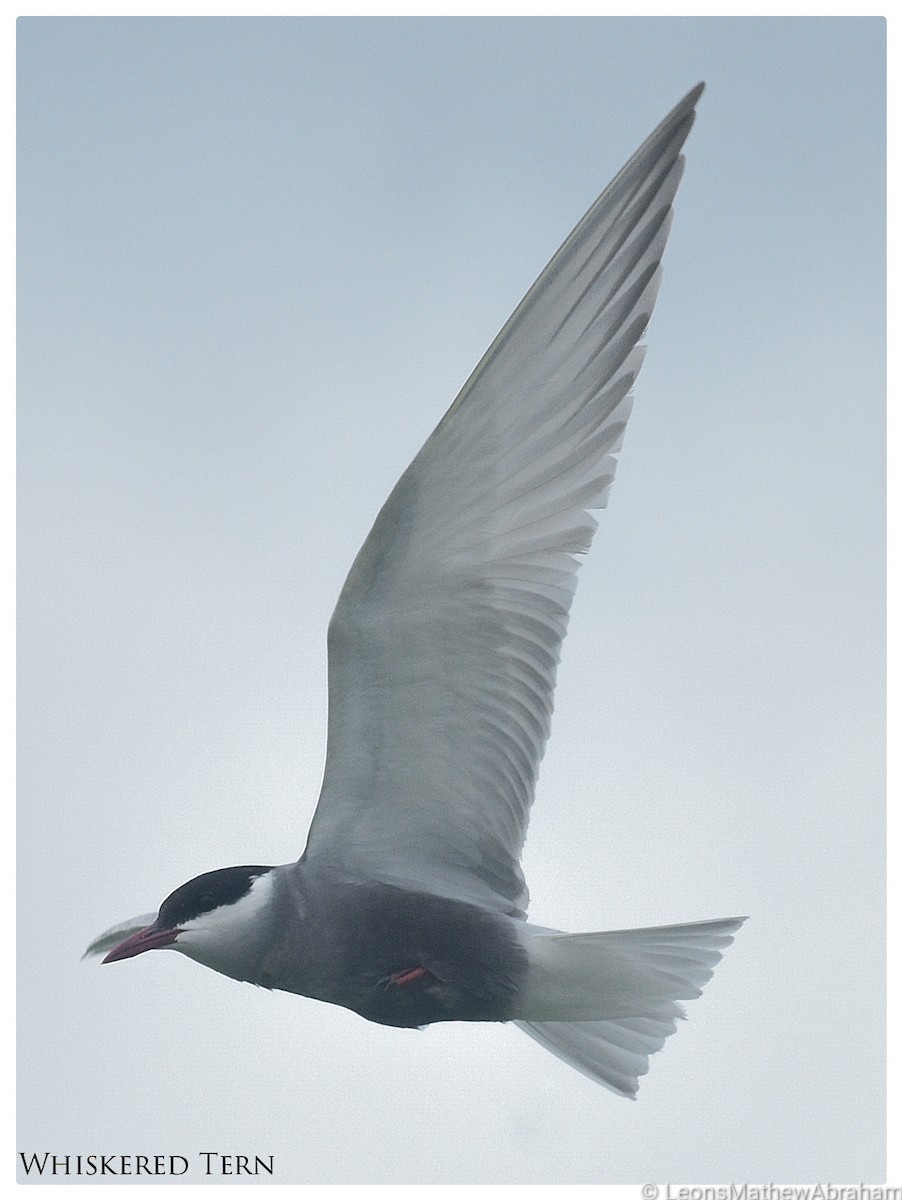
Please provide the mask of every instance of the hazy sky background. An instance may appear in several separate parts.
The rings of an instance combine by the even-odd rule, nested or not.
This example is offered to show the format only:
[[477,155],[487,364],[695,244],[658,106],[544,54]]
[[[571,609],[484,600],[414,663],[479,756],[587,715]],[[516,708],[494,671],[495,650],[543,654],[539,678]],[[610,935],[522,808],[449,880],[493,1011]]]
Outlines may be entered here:
[[[873,19],[302,19],[26,19],[19,21],[20,469],[19,1150],[62,1153],[275,1154],[278,1182],[472,1183],[882,1179],[884,1158],[883,539],[883,20]],[[577,596],[525,860],[537,922],[577,930],[668,923],[749,912],[750,921],[629,1104],[585,1079],[510,1027],[445,1025],[419,1033],[381,1028],[338,1008],[232,983],[175,954],[151,954],[111,968],[78,961],[86,942],[116,920],[152,909],[184,879],[223,864],[290,861],[301,852],[319,788],[325,740],[327,620],[353,557],[388,492],[532,280],[614,171],[696,80],[707,80],[619,473]]]

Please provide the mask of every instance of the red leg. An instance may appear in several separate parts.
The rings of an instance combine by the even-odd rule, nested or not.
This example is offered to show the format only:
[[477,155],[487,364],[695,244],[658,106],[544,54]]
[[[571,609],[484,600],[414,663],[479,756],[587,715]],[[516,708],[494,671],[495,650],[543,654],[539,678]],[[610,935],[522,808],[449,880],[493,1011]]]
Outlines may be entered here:
[[404,985],[414,981],[428,974],[427,970],[422,967],[416,967],[394,973],[389,978],[392,983],[398,986]]

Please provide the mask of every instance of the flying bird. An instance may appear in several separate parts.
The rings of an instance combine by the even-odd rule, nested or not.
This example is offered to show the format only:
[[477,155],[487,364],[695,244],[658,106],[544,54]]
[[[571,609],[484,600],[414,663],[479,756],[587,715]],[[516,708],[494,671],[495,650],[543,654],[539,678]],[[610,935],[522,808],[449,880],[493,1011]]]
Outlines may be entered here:
[[284,866],[242,865],[210,871],[178,887],[154,913],[120,924],[95,940],[88,950],[111,962],[167,947],[232,978],[337,1004],[385,1026],[418,1027],[441,1021],[512,1021],[558,1056],[616,1093],[635,1098],[640,1076],[684,1013],[680,1003],[698,996],[744,918],[572,935],[527,921],[528,893],[519,863],[541,758],[549,735],[556,670],[580,565],[598,523],[589,511],[605,507],[644,350],[640,343],[654,306],[683,160],[681,153],[703,85],[696,86],[649,136],[567,238],[486,352],[446,414],[394,488],[350,570],[329,626],[328,746],[322,789],[302,857]]

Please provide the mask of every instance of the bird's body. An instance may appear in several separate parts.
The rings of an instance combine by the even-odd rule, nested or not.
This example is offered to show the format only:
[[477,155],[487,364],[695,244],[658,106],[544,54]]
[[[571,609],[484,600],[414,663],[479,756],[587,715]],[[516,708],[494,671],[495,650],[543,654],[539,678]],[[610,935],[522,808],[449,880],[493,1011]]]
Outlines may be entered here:
[[651,1055],[673,1031],[684,1000],[698,995],[742,919],[572,936],[526,921],[528,895],[519,864],[538,768],[549,732],[556,669],[582,554],[588,550],[596,524],[589,511],[605,504],[643,353],[638,343],[653,308],[682,160],[699,86],[662,122],[580,222],[512,316],[386,502],[345,583],[329,629],[329,742],[322,790],[303,857],[295,864],[223,868],[183,884],[154,914],[118,926],[91,945],[110,962],[167,945],[230,977],[338,1004],[386,1026],[422,1026],[438,1021],[515,1021],[559,1056],[620,1094],[633,1096]]
[[[236,920],[243,925],[242,936],[233,936],[213,951],[208,936],[201,936],[198,958],[228,976],[268,988],[292,992],[346,1007],[373,1021],[392,1026],[417,1027],[443,1020],[508,1020],[526,968],[526,955],[518,940],[515,921],[471,904],[379,883],[348,881],[303,863],[276,867],[257,877],[245,902],[236,909]],[[193,956],[190,934],[183,943],[184,953]],[[421,970],[403,983],[396,981]]]

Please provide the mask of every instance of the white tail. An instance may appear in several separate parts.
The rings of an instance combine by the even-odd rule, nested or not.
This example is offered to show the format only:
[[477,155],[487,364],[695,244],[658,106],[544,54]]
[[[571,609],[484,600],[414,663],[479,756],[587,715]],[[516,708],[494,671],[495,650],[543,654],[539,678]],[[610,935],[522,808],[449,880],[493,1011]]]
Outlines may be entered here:
[[697,998],[745,917],[678,925],[585,934],[568,934],[527,925],[524,930],[530,968],[514,1014],[521,1029],[569,1064],[619,1094],[635,1098],[639,1077],[648,1071],[648,1059],[676,1029],[676,1020],[685,1017],[680,1001]]

